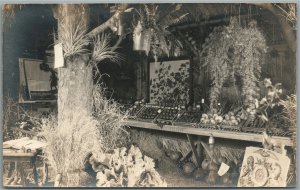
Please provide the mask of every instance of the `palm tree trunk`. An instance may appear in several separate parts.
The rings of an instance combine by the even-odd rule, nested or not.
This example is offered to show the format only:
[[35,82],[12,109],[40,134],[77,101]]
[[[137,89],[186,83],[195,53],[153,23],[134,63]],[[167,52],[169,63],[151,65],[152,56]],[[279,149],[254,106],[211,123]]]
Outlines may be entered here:
[[[93,78],[92,67],[88,64],[89,60],[89,55],[85,54],[78,55],[72,55],[66,58],[65,59],[65,67],[59,68],[58,71],[58,97],[57,101],[58,107],[58,127],[66,127],[63,125],[76,125],[76,123],[71,121],[75,118],[75,114],[81,113],[81,117],[87,117],[91,116],[92,112],[92,100]],[[77,5],[69,4],[61,4],[56,7],[56,11],[54,11],[54,15],[58,20],[58,27],[64,26],[61,24],[75,24],[75,26],[81,22],[84,21],[83,27],[88,27],[88,18],[89,14],[88,7],[85,5],[75,4]],[[59,186],[64,186],[69,187],[80,186],[79,181],[68,179],[69,174],[75,174],[70,171],[71,173],[68,172],[60,175],[65,176],[61,181]],[[59,27],[57,32],[63,32]],[[72,33],[74,31],[63,31]],[[65,39],[70,41],[73,39]],[[72,35],[67,35],[71,38]],[[59,37],[62,34],[58,34]]]
[[63,124],[65,119],[72,120],[74,114],[77,110],[88,115],[92,115],[92,91],[93,85],[92,70],[91,66],[87,65],[87,61],[83,56],[79,56],[71,60],[66,60],[66,68],[59,68],[58,73],[59,80],[58,85],[58,125]]

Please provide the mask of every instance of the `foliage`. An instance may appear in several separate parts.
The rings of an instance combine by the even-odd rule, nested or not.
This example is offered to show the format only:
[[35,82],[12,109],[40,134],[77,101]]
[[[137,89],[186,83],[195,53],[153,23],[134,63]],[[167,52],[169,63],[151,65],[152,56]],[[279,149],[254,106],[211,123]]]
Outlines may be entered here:
[[189,82],[188,67],[188,63],[182,63],[179,68],[178,72],[172,71],[171,66],[172,65],[164,65],[162,61],[160,64],[160,68],[155,70],[155,74],[159,77],[155,78],[150,81],[151,89],[151,93],[154,96],[150,98],[154,100],[156,104],[159,104],[168,103],[172,104],[176,103],[178,104],[183,103],[180,105],[184,105],[187,103],[188,99],[187,99],[189,91]]
[[267,49],[267,47],[264,36],[257,28],[256,21],[252,21],[245,27],[240,26],[236,18],[233,17],[230,21],[229,26],[224,26],[216,27],[205,41],[200,55],[202,58],[201,62],[205,65],[209,66],[213,82],[213,86],[210,92],[210,108],[216,107],[222,88],[225,82],[229,80],[236,86],[236,78],[239,77],[242,79],[241,94],[246,105],[251,97],[258,97],[258,86],[257,84],[259,80],[261,71],[261,66],[264,62],[264,55]]
[[122,112],[119,105],[113,100],[106,98],[105,93],[105,89],[104,85],[100,83],[94,86],[93,93],[94,116],[97,121],[97,127],[99,131],[100,138],[102,143],[101,148],[105,151],[127,145],[129,140],[129,135],[122,124],[122,122],[126,116]]
[[295,3],[277,3],[279,4],[274,4],[276,8],[277,7],[282,12],[282,16],[285,17],[288,22],[291,23],[294,28],[296,28],[297,22],[297,4]]
[[111,39],[111,38],[110,34],[102,33],[93,38],[93,47],[91,60],[89,62],[96,70],[96,76],[101,75],[101,74],[98,68],[97,64],[105,60],[109,60],[118,64],[120,64],[124,59],[124,57],[119,53],[114,51],[110,45]]
[[94,46],[92,54],[92,60],[98,62],[100,62],[106,59],[108,59],[114,62],[119,63],[122,59],[122,57],[118,52],[112,51],[110,46],[111,36],[108,34],[102,33],[94,38],[93,43]]
[[62,43],[65,58],[71,56],[76,55],[80,55],[88,52],[87,46],[90,42],[86,34],[85,24],[82,18],[79,22],[66,22],[64,18],[59,22],[58,33],[58,43]]
[[284,113],[286,114],[286,118],[288,121],[289,124],[290,122],[291,127],[296,127],[297,125],[297,99],[295,94],[290,95],[292,96],[287,97],[287,99],[286,100],[282,100],[278,103],[284,107]]
[[18,109],[17,101],[16,103],[10,96],[6,96],[3,100],[3,140],[5,141],[14,137],[12,136],[11,131],[11,126],[15,126],[16,123],[18,119],[17,111]]
[[[187,13],[182,13],[180,4],[171,5],[168,9],[163,11],[159,10],[159,6],[152,4],[144,4],[143,7],[136,11],[139,16],[139,21],[134,32],[134,36],[142,32],[148,37],[146,44],[149,44],[149,48],[146,52],[147,56],[150,50],[156,62],[159,56],[164,55],[169,55],[171,50],[173,50],[177,47],[182,48],[182,43],[173,36],[171,32],[169,32],[167,28],[170,26],[180,22],[186,17]],[[139,26],[141,24],[141,29]]]
[[115,149],[114,148],[113,153],[98,155],[95,159],[103,163],[104,160],[108,160],[107,165],[109,166],[102,172],[98,170],[97,177],[97,187],[166,187],[167,185],[166,183],[155,169],[155,164],[153,159],[142,154],[139,148],[132,145],[128,151],[125,147],[121,148]]
[[102,142],[99,134],[99,130],[97,126],[97,120],[93,117],[90,116],[82,110],[74,110],[74,117],[71,119],[64,119],[61,124],[57,123],[57,117],[51,116],[42,120],[42,131],[39,135],[43,137],[47,141],[47,146],[44,150],[45,156],[50,164],[55,170],[57,174],[63,175],[62,182],[61,186],[79,186],[79,175],[76,177],[68,178],[68,174],[77,172],[84,168],[84,160],[87,155],[92,152],[98,152],[102,150],[101,147]]

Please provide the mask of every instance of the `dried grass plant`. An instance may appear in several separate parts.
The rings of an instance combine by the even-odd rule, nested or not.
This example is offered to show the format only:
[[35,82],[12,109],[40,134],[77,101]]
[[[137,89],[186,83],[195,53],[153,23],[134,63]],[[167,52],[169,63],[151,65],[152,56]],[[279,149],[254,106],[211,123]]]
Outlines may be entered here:
[[64,18],[59,22],[58,33],[58,38],[57,42],[62,44],[65,58],[68,57],[75,55],[80,55],[89,52],[88,48],[87,47],[90,42],[89,37],[85,34],[87,33],[84,20],[82,18],[80,21],[76,22],[66,22]]
[[276,7],[282,11],[282,16],[285,17],[286,20],[290,22],[293,26],[294,27],[296,28],[297,20],[297,4],[295,3],[286,3],[282,4],[274,4]]
[[3,4],[2,7],[2,17],[5,22],[6,18],[7,20],[15,18],[16,12],[17,9],[21,10],[24,5],[22,4]]
[[4,141],[9,139],[13,138],[11,135],[11,126],[14,126],[17,121],[17,116],[18,118],[17,111],[18,107],[17,102],[15,102],[9,95],[5,97],[4,96],[3,103],[3,139]]
[[98,121],[83,111],[78,110],[74,110],[74,117],[71,119],[67,119],[58,125],[57,121],[57,117],[53,116],[42,120],[42,127],[43,131],[39,135],[43,137],[46,141],[48,145],[44,150],[46,159],[49,163],[55,170],[59,177],[58,181],[62,182],[59,186],[66,186],[70,187],[73,186],[81,186],[81,181],[80,172],[84,167],[84,161],[87,155],[94,152],[99,153],[102,149],[102,144],[99,132]]
[[288,174],[287,184],[294,184],[296,183],[297,175],[295,167],[296,169],[296,163],[297,139],[297,96],[294,94],[293,94],[286,99],[287,100],[282,100],[278,103],[284,107],[284,110],[285,116],[281,116],[290,124],[290,129],[292,129],[293,133],[292,137],[293,145],[293,149],[292,163],[290,167],[290,170]]
[[94,116],[97,121],[97,125],[99,130],[99,134],[102,142],[102,146],[101,148],[105,151],[127,145],[129,141],[129,133],[125,129],[122,124],[123,120],[127,117],[121,111],[119,106],[114,100],[106,98],[105,93],[105,89],[104,84],[100,83],[94,86],[93,93]]

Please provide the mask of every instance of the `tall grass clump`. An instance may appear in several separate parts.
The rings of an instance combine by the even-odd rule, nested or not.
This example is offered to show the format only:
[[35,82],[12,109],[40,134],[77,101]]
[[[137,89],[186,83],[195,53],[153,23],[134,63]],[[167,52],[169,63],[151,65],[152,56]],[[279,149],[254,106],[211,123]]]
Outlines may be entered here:
[[105,96],[105,88],[103,83],[99,83],[94,86],[93,93],[94,116],[97,121],[97,125],[102,144],[102,149],[105,151],[117,148],[123,146],[127,146],[129,141],[129,135],[122,123],[126,116],[121,111],[120,107],[114,100],[110,99]]
[[3,141],[9,140],[9,139],[13,138],[11,135],[11,127],[15,125],[18,119],[18,112],[17,114],[18,107],[17,102],[16,102],[8,95],[3,98],[3,124],[2,128],[3,132]]
[[73,110],[75,112],[73,118],[66,119],[61,123],[58,124],[56,116],[52,116],[48,118],[42,120],[42,132],[39,134],[47,141],[47,146],[44,150],[45,156],[50,165],[56,170],[57,177],[55,186],[69,186],[67,187],[76,186],[82,186],[86,179],[82,179],[80,173],[83,172],[84,165],[84,161],[87,155],[94,152],[98,153],[102,151],[102,144],[98,127],[98,123],[96,119],[83,111]]

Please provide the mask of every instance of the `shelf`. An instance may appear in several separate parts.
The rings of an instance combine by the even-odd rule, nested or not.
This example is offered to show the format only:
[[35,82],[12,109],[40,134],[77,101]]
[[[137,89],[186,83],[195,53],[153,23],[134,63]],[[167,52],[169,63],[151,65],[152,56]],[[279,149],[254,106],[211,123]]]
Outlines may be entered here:
[[56,100],[20,100],[19,103],[22,104],[27,104],[42,103],[55,103],[58,101]]
[[[188,126],[166,125],[165,124],[162,128],[157,125],[156,124],[142,121],[128,120],[123,122],[123,125],[132,127],[149,129],[163,131],[174,132],[179,133],[196,135],[203,136],[211,136],[228,139],[240,140],[254,142],[262,142],[263,138],[263,134],[257,134],[240,132],[224,131],[210,129],[196,128]],[[286,146],[291,146],[293,145],[292,141],[289,137],[285,137],[273,136],[272,137],[276,142],[284,144]]]

